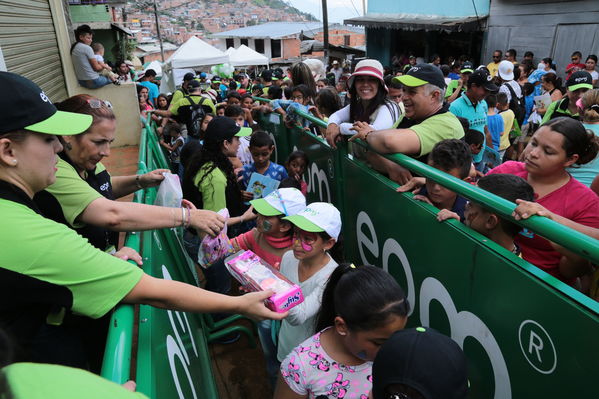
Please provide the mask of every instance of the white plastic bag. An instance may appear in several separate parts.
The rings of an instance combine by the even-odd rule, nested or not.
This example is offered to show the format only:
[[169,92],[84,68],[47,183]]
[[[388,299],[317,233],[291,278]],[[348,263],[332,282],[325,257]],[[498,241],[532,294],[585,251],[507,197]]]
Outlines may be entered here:
[[225,221],[224,227],[216,237],[211,237],[210,235],[206,235],[201,242],[198,254],[198,262],[203,268],[207,268],[226,256],[234,252],[233,244],[232,246],[227,235],[227,226],[226,222],[229,217],[229,213],[226,208],[219,211],[218,214],[224,217]]
[[165,178],[160,185],[153,205],[180,208],[183,196],[181,185],[178,175],[166,172],[163,174]]

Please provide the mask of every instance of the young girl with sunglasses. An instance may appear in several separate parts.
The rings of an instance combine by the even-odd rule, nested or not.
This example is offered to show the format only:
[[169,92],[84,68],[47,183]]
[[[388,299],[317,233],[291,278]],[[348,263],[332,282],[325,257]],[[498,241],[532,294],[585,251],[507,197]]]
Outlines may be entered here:
[[405,327],[409,310],[409,305],[404,292],[392,276],[382,269],[368,265],[360,267],[343,263],[334,270],[327,283],[322,298],[322,304],[316,320],[316,334],[299,344],[284,360],[281,365],[281,370],[274,398],[279,399],[322,398],[347,398],[366,399],[372,385],[372,363],[381,345],[395,332]]
[[304,302],[290,310],[288,317],[282,322],[278,342],[277,359],[281,361],[299,344],[313,334],[316,314],[320,308],[322,294],[327,280],[338,264],[327,252],[332,249],[339,237],[341,229],[341,219],[339,211],[329,203],[317,202],[309,205],[302,211],[295,215],[283,218],[294,224],[294,230],[292,250],[284,254],[280,266],[281,273],[290,280],[300,286],[304,297]]

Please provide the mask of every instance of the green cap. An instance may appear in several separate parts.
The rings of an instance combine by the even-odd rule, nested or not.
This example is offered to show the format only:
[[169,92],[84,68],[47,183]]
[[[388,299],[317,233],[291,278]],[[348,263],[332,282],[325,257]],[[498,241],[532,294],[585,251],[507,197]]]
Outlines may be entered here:
[[275,208],[267,202],[263,197],[259,199],[251,200],[250,203],[259,214],[265,216],[273,216],[282,215],[283,213]]

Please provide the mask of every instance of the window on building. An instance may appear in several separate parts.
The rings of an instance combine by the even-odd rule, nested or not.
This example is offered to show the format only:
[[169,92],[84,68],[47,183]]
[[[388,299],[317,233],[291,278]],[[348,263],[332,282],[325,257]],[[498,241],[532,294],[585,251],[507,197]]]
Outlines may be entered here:
[[281,49],[281,40],[271,40],[271,58],[278,58],[282,56]]
[[255,51],[259,53],[264,54],[264,39],[255,39],[254,43]]
[[227,38],[226,41],[226,47],[227,49],[231,47],[234,47],[234,39],[232,38]]
[[243,38],[241,39],[240,40],[240,44],[243,45],[248,46],[248,40],[247,38]]
[[344,35],[344,45],[346,46],[350,46],[350,35]]

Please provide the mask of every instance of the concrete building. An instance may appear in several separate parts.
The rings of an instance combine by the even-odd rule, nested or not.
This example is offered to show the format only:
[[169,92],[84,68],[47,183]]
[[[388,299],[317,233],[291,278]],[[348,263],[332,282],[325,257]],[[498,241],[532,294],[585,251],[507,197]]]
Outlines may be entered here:
[[385,65],[390,65],[394,56],[400,58],[412,54],[422,57],[427,61],[434,54],[438,54],[443,58],[465,54],[478,61],[483,40],[486,19],[489,14],[489,0],[432,0],[416,2],[411,0],[369,0],[366,15],[345,20],[344,24],[366,27],[367,56],[378,59]]
[[563,77],[566,65],[570,63],[570,57],[573,51],[581,51],[583,55],[583,63],[589,54],[599,54],[599,1],[595,0],[564,1],[554,0],[492,0],[485,43],[482,52],[482,61],[486,63],[490,62],[493,50],[506,50],[512,48],[518,52],[517,60],[521,59],[525,51],[530,50],[535,54],[535,66],[543,57],[551,57],[556,64],[558,75]]
[[[269,22],[269,23],[231,30],[214,34],[213,37],[220,41],[215,46],[223,51],[230,47],[238,47],[243,44],[268,57],[272,63],[287,60],[295,60],[299,58],[301,41],[305,39],[313,39],[322,41],[323,31],[322,22]],[[335,24],[329,26],[330,43],[335,45],[360,46],[365,44],[365,35],[363,29]]]

